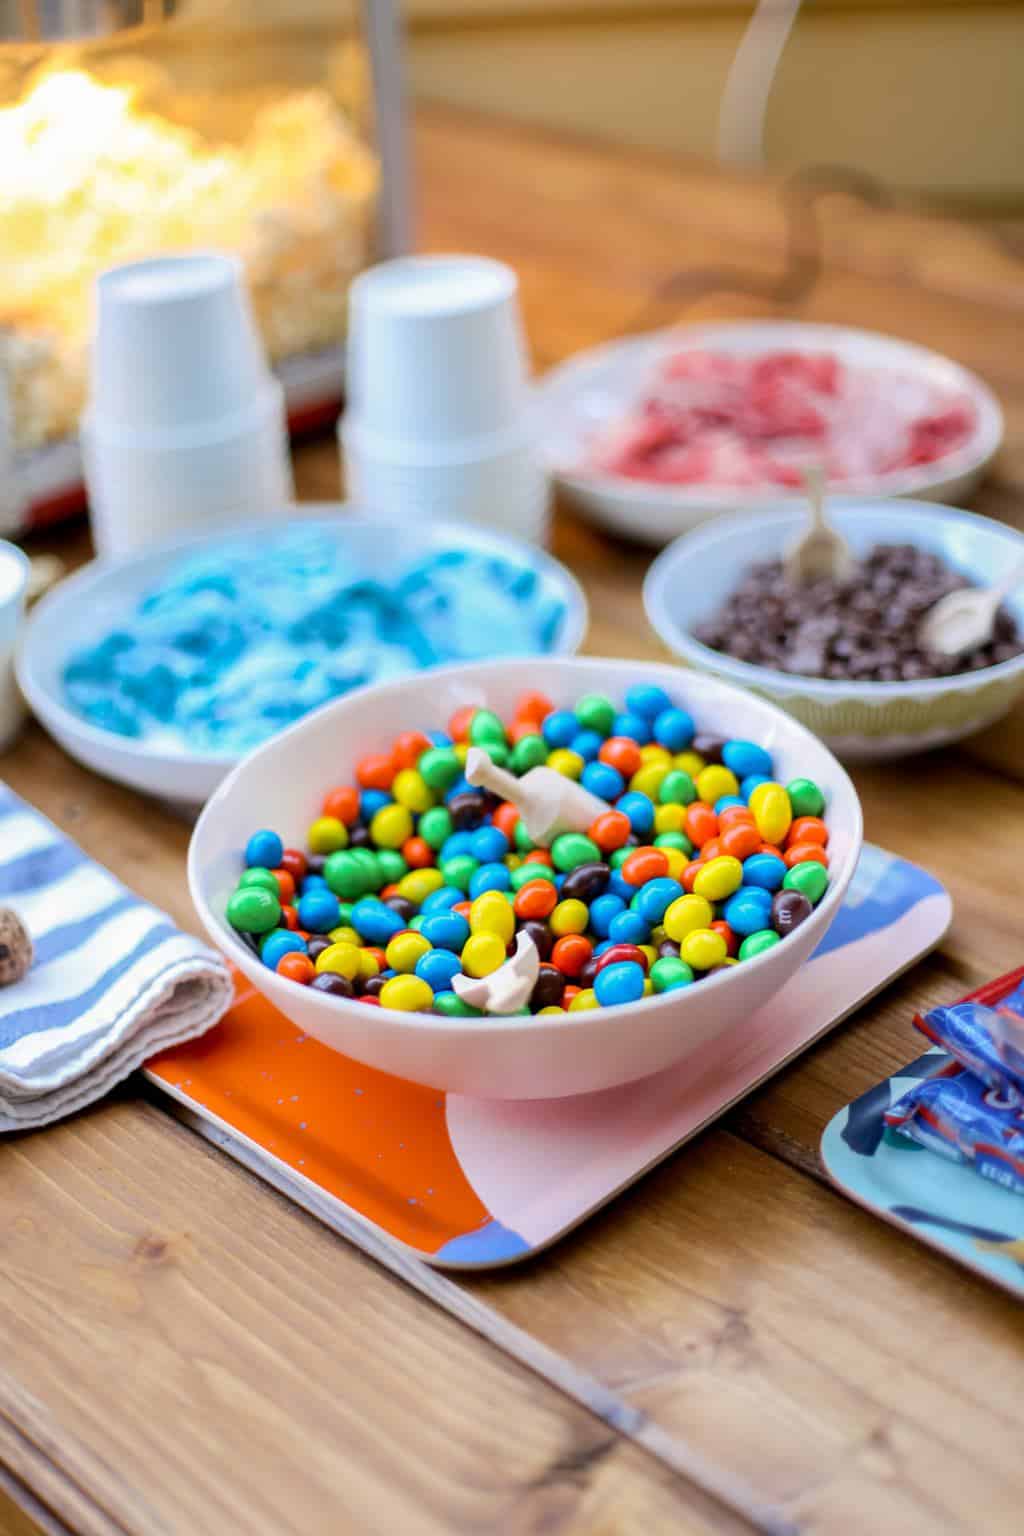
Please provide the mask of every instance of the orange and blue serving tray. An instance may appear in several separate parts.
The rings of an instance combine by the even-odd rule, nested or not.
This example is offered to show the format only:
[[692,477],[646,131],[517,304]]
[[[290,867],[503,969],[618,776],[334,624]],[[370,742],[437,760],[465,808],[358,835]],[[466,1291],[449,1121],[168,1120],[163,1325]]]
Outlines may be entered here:
[[649,1079],[597,1093],[554,1100],[506,1101],[472,1099],[399,1080],[340,1055],[298,1030],[240,977],[235,1003],[223,1021],[202,1039],[165,1052],[148,1064],[147,1077],[198,1131],[345,1235],[366,1222],[428,1264],[451,1269],[484,1268],[518,1262],[549,1246],[686,1142],[935,946],[948,928],[952,907],[945,889],[921,868],[867,844],[842,908],[818,949],[783,991],[711,1049]]

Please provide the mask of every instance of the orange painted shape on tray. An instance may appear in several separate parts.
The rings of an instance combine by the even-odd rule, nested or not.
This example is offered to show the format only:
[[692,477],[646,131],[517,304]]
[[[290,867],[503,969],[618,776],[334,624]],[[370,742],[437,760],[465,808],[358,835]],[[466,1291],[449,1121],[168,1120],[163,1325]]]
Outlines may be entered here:
[[493,1219],[464,1176],[448,1137],[444,1093],[389,1076],[338,1054],[298,1029],[236,974],[236,1001],[220,1024],[202,1039],[165,1051],[150,1061],[147,1069],[297,1171],[398,1238],[423,1252],[435,1252],[451,1239],[473,1231]]

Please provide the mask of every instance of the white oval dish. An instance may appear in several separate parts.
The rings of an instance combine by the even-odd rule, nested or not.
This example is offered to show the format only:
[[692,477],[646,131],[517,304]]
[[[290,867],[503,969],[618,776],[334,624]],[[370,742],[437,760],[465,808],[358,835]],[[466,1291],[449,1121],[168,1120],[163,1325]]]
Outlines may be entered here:
[[[247,757],[219,787],[197,822],[189,852],[189,884],[194,905],[209,936],[287,1018],[332,1048],[385,1071],[446,1090],[489,1098],[550,1098],[593,1091],[647,1076],[712,1043],[782,988],[817,945],[838,911],[863,842],[859,799],[845,771],[823,744],[777,707],[732,687],[673,666],[586,658],[526,659],[436,669],[410,678],[359,690],[312,714]],[[329,787],[354,780],[355,763],[363,753],[386,749],[401,729],[442,727],[455,708],[484,703],[508,718],[520,693],[540,687],[561,707],[571,707],[586,692],[600,691],[620,700],[631,683],[652,680],[692,711],[700,730],[753,739],[768,747],[783,782],[801,773],[818,781],[827,796],[832,881],[818,908],[792,935],[763,954],[683,989],[620,1007],[551,1015],[451,1018],[368,1007],[293,984],[269,970],[229,927],[223,913],[241,872],[244,844],[257,827],[271,826],[292,846],[300,847]]]
[[620,339],[578,354],[548,373],[537,386],[542,457],[558,484],[578,509],[603,527],[646,543],[662,544],[718,513],[801,504],[803,496],[766,485],[763,489],[653,484],[583,469],[589,438],[622,417],[641,396],[660,360],[676,352],[708,349],[745,355],[775,350],[832,351],[846,364],[918,373],[933,385],[970,396],[976,415],[976,429],[964,447],[931,464],[836,487],[836,493],[871,498],[918,497],[953,503],[965,500],[998,450],[1004,435],[1003,412],[991,391],[977,376],[946,357],[899,339],[858,329],[790,321],[757,321],[681,327]]
[[[239,753],[191,752],[122,736],[95,726],[75,714],[64,701],[61,676],[70,653],[101,638],[167,575],[169,567],[186,555],[245,536],[245,526],[198,538],[164,543],[143,555],[93,562],[54,588],[35,608],[28,622],[18,659],[18,680],[35,715],[68,753],[93,771],[140,791],[192,807],[201,805],[238,760]],[[338,504],[304,504],[298,517],[294,508],[283,514],[279,527],[322,526],[325,537],[344,538],[361,570],[372,577],[393,574],[398,556],[407,562],[433,549],[466,548],[495,554],[536,570],[551,592],[566,604],[554,654],[571,654],[579,647],[587,626],[587,601],[575,578],[549,554],[522,541],[459,523],[426,521],[418,524],[400,524],[350,515]],[[252,526],[253,537],[266,542],[269,528],[264,522]]]
[[[644,585],[644,605],[650,623],[666,647],[690,666],[749,689],[783,707],[821,737],[838,756],[853,761],[899,757],[959,740],[1002,716],[1024,692],[1024,655],[975,672],[918,681],[884,683],[813,678],[747,663],[712,650],[693,638],[692,625],[710,616],[734,589],[751,563],[780,557],[789,542],[807,525],[803,511],[778,507],[768,511],[724,517],[687,533],[662,552],[650,567]],[[980,586],[990,584],[1024,553],[1024,535],[1007,526],[972,513],[923,502],[864,503],[854,498],[829,498],[828,518],[860,556],[874,543],[911,543],[937,554]],[[1024,634],[1024,595],[1017,593],[1006,600]]]

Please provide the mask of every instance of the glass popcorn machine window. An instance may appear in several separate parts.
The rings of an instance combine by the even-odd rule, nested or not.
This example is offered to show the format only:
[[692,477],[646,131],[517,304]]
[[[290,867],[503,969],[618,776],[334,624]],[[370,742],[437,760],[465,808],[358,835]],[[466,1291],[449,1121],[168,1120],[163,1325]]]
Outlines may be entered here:
[[25,528],[74,504],[78,485],[77,423],[85,398],[93,278],[111,264],[160,252],[213,247],[236,252],[245,262],[256,314],[270,356],[284,379],[293,421],[328,413],[339,398],[347,284],[370,261],[404,247],[407,221],[397,45],[391,0],[3,0],[1,0],[0,1],[0,481],[0,530]]

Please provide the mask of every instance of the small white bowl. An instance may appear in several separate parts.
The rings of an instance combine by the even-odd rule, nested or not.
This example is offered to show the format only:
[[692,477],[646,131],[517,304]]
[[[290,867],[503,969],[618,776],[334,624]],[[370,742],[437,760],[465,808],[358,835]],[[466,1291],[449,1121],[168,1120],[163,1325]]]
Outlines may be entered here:
[[[777,510],[724,517],[684,535],[663,552],[650,567],[644,585],[644,604],[650,623],[666,646],[686,663],[773,700],[821,737],[838,756],[851,761],[893,758],[958,741],[1003,716],[1024,692],[1024,655],[979,671],[920,681],[892,683],[814,679],[740,661],[705,647],[693,637],[693,626],[711,615],[736,588],[751,563],[780,557],[789,542],[807,525],[802,510]],[[1024,555],[1024,534],[979,515],[923,502],[896,501],[884,504],[841,498],[829,501],[829,518],[860,555],[877,543],[909,543],[936,554],[980,586],[990,583]],[[1018,593],[1006,601],[1024,634],[1024,596]]]
[[[717,1040],[781,989],[818,944],[839,909],[862,847],[860,803],[847,774],[824,746],[784,712],[731,686],[668,665],[586,658],[550,658],[449,667],[354,692],[304,719],[245,759],[209,801],[193,833],[188,864],[191,898],[210,937],[284,1015],[332,1048],[384,1071],[443,1089],[489,1098],[550,1098],[601,1089],[649,1075]],[[832,880],[823,901],[793,934],[763,954],[684,989],[613,1008],[552,1015],[453,1018],[388,1010],[332,997],[288,981],[264,966],[227,924],[224,913],[242,868],[242,852],[250,834],[261,826],[275,828],[290,845],[300,847],[329,787],[354,780],[355,761],[365,753],[387,748],[402,729],[442,727],[455,709],[476,702],[507,716],[523,691],[540,688],[559,706],[570,707],[586,692],[600,691],[620,700],[631,683],[657,682],[692,712],[701,730],[753,739],[772,752],[780,780],[806,774],[820,784],[827,798]]]
[[833,352],[846,364],[911,372],[937,387],[971,397],[977,427],[964,447],[932,464],[876,476],[861,484],[846,483],[836,491],[866,498],[918,497],[955,503],[966,500],[999,448],[1004,434],[1003,414],[993,394],[978,377],[946,357],[904,341],[863,330],[799,322],[756,321],[673,328],[619,340],[579,353],[544,376],[537,389],[543,458],[563,491],[584,514],[608,529],[650,544],[662,544],[716,514],[784,505],[799,506],[803,498],[777,488],[658,485],[583,469],[593,435],[620,420],[643,395],[660,361],[679,352],[708,349],[745,356],[776,350]]
[[[35,607],[27,626],[18,661],[18,679],[35,715],[68,753],[97,773],[140,791],[193,808],[202,804],[239,759],[238,752],[198,752],[131,738],[96,727],[78,716],[65,702],[61,676],[70,654],[102,638],[133,610],[138,600],[166,579],[170,569],[185,556],[245,537],[245,526],[201,538],[161,544],[144,555],[93,562],[60,584]],[[543,551],[517,540],[464,525],[436,521],[416,525],[345,515],[346,509],[334,504],[305,504],[282,513],[278,527],[322,529],[324,538],[343,541],[359,571],[377,579],[395,575],[396,562],[408,563],[433,550],[468,549],[494,554],[537,572],[547,591],[563,601],[566,612],[554,645],[555,654],[571,654],[579,647],[587,626],[587,601],[570,572]],[[270,536],[265,523],[252,525],[252,536],[264,544]]]

